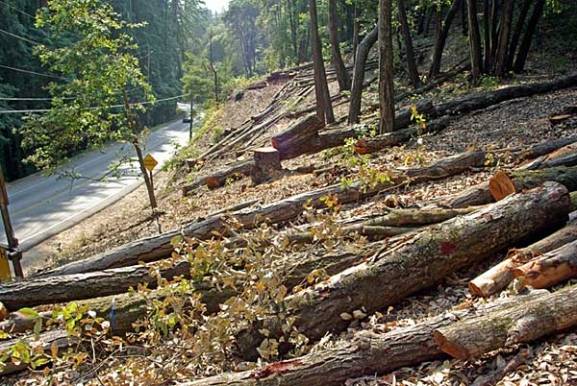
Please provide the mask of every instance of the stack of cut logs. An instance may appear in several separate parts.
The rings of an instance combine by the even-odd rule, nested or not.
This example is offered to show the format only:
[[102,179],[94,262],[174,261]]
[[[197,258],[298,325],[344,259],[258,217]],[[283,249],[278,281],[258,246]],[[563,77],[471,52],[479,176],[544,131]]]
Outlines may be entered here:
[[[577,276],[577,137],[567,137],[520,149],[505,149],[516,167],[498,172],[488,181],[431,203],[428,207],[387,210],[378,216],[351,218],[342,222],[343,237],[360,232],[370,240],[354,251],[334,252],[317,255],[287,254],[274,263],[290,292],[314,270],[324,270],[330,278],[285,297],[283,309],[294,319],[294,326],[314,343],[330,333],[337,337],[333,343],[301,357],[257,367],[252,370],[194,381],[189,385],[342,385],[348,378],[390,371],[434,359],[450,357],[467,359],[566,330],[577,325],[577,284],[555,291],[533,291],[504,300],[493,299],[484,306],[462,307],[411,326],[386,332],[358,331],[345,338],[337,338],[353,321],[394,305],[423,290],[434,287],[458,271],[506,253],[504,260],[469,283],[472,295],[488,297],[508,287],[513,280],[534,288],[550,288]],[[79,344],[63,328],[31,334],[36,321],[17,311],[23,307],[34,307],[74,301],[110,320],[112,333],[121,334],[132,330],[133,323],[147,315],[147,304],[143,297],[128,290],[142,283],[154,290],[147,294],[148,299],[164,299],[170,292],[165,288],[154,289],[161,278],[191,277],[191,263],[184,258],[169,265],[158,262],[173,257],[173,238],[178,235],[200,240],[226,236],[228,245],[243,248],[240,233],[267,223],[284,226],[302,215],[305,206],[324,207],[329,194],[345,205],[386,193],[396,187],[445,178],[488,166],[499,154],[477,150],[450,156],[425,167],[392,170],[390,180],[369,188],[357,182],[349,186],[333,185],[295,195],[266,205],[241,205],[186,224],[180,229],[141,239],[89,258],[82,259],[39,274],[24,281],[0,286],[0,301],[6,308],[0,328],[15,337],[0,344],[1,353],[23,339],[47,351]],[[273,147],[257,149],[246,167],[236,170],[251,175],[256,182],[265,181],[281,170],[281,161],[323,146],[323,134],[314,116],[307,116],[273,139]],[[237,355],[247,360],[257,359],[257,349],[264,340],[284,335],[276,317],[270,314],[236,333]],[[206,305],[208,314],[218,312],[220,305],[237,294],[235,289],[216,288],[207,282],[193,289]],[[306,228],[284,234],[291,242],[312,243],[315,239]],[[378,148],[398,144],[391,139],[403,130],[380,137]],[[16,361],[0,370],[4,374],[21,370],[26,366]],[[506,96],[528,95],[528,85]],[[218,177],[214,185],[223,184],[230,175]],[[232,219],[241,229],[229,227]],[[40,312],[39,317],[46,318],[50,312]],[[469,106],[482,104],[468,99]]]

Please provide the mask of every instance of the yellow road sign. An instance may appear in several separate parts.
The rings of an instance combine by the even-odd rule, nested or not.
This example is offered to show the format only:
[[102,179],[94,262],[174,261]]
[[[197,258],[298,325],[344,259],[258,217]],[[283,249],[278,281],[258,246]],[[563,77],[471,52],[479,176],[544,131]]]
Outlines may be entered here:
[[3,247],[0,246],[0,282],[6,282],[11,280],[11,272],[9,264],[9,261],[7,256],[6,251]]
[[147,170],[151,172],[152,172],[157,165],[158,165],[158,161],[149,153],[144,158],[144,165]]

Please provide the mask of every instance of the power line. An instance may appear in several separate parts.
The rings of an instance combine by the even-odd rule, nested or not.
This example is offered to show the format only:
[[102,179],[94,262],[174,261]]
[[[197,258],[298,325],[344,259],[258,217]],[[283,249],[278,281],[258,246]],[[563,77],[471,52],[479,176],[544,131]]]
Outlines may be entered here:
[[11,8],[17,12],[24,15],[28,16],[32,18],[35,18],[35,16],[31,14],[21,10],[13,5],[12,5],[1,0],[0,1],[0,3],[3,4],[8,7]]
[[50,74],[40,73],[33,71],[25,69],[13,67],[5,65],[0,64],[0,68],[3,68],[19,72],[40,76],[58,79],[64,80],[68,80],[67,79],[56,75]]
[[41,45],[43,43],[40,43],[29,38],[14,34],[10,32],[0,29],[0,32],[15,38],[29,43],[37,45]]
[[[0,110],[0,114],[19,114],[32,113],[47,112],[51,109],[29,109],[27,110]],[[153,101],[139,102],[130,103],[130,106],[139,106],[159,103],[180,98],[189,94],[182,94],[180,95],[171,97]],[[108,107],[109,109],[116,108],[124,107],[124,104],[119,104],[117,105],[113,105]],[[87,109],[98,109],[98,107],[91,107]]]

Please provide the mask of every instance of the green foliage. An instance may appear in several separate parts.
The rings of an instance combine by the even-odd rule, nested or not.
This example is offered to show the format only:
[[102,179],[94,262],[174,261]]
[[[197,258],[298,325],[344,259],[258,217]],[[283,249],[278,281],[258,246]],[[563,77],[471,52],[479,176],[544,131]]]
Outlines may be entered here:
[[25,139],[22,144],[35,153],[27,159],[40,168],[50,168],[65,160],[68,155],[84,146],[100,146],[111,140],[122,140],[137,143],[143,128],[135,122],[135,111],[145,111],[145,105],[133,102],[134,97],[147,104],[155,100],[151,88],[141,71],[138,60],[132,53],[137,47],[132,38],[125,31],[143,26],[122,21],[112,7],[97,0],[50,0],[47,8],[38,14],[36,23],[39,28],[46,28],[54,37],[73,36],[72,43],[62,48],[50,48],[44,45],[37,46],[36,52],[42,62],[52,71],[61,75],[66,81],[49,83],[49,90],[53,99],[50,111],[27,121],[22,129]]

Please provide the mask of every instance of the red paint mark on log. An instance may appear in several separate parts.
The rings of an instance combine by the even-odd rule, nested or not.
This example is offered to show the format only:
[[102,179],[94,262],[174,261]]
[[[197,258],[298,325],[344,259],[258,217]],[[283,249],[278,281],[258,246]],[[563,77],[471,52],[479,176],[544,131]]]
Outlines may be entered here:
[[277,362],[268,365],[261,369],[257,369],[251,374],[251,378],[260,379],[268,377],[272,375],[285,373],[303,364],[301,360],[296,359],[294,360],[289,360]]
[[440,245],[440,249],[442,254],[447,255],[449,255],[453,253],[456,249],[457,248],[456,245],[450,242],[442,242]]

